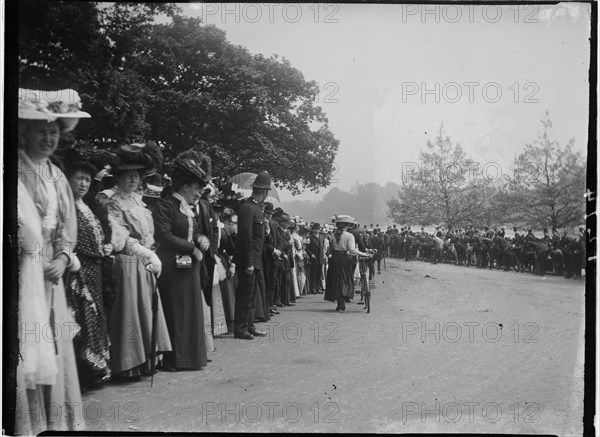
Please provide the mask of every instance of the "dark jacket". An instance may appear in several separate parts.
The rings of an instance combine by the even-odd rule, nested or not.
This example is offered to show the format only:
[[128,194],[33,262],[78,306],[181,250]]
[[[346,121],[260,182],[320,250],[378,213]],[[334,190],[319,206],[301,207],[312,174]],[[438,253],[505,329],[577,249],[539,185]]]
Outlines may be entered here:
[[[309,243],[306,248],[306,251],[309,255],[315,264],[320,265],[324,264],[325,260],[323,248],[324,244],[324,240],[322,235],[314,235],[312,232],[309,237]],[[314,256],[314,259],[311,257]]]
[[276,263],[279,268],[285,268],[283,269],[293,268],[293,254],[292,243],[289,242],[290,238],[289,231],[285,231],[277,225],[275,232],[275,238],[277,242],[276,248],[282,252],[281,258],[283,258],[284,253],[287,257],[287,260],[285,260],[281,263]]
[[365,245],[360,233],[356,228],[348,230],[348,232],[349,232],[354,236],[356,245],[358,246],[359,251],[365,253],[366,249]]
[[371,242],[372,246],[373,249],[377,250],[377,252],[374,257],[374,260],[377,261],[382,259],[382,252],[384,251],[384,247],[382,239],[377,235],[373,235],[371,238]]
[[[170,253],[184,255],[191,255],[195,247],[194,241],[199,235],[199,231],[196,220],[191,220],[194,227],[192,234],[192,242],[187,241],[189,222],[187,216],[180,212],[180,200],[172,196],[162,199],[158,199],[154,206],[152,212],[155,230],[155,238],[158,244],[157,255]],[[169,261],[161,257],[163,262]]]
[[234,260],[237,268],[244,269],[248,268],[252,266],[256,269],[263,269],[263,249],[264,251],[265,222],[262,210],[258,202],[252,196],[242,203],[238,213],[238,227],[236,253]]

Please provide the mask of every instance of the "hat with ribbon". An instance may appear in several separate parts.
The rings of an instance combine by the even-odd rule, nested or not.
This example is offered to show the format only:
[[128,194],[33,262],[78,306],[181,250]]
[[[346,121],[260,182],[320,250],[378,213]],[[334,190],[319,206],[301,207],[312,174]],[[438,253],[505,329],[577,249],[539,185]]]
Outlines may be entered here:
[[337,215],[336,218],[335,223],[342,223],[353,224],[356,222],[354,218],[348,215]]
[[163,160],[163,156],[160,148],[155,142],[148,142],[146,143],[137,143],[122,145],[117,151],[114,160],[114,165],[119,171],[136,170],[140,170],[142,177],[147,177],[153,175],[162,168]]
[[81,101],[79,95],[75,90],[67,89],[52,91],[24,89],[19,89],[18,98],[18,118],[26,120],[44,120],[48,122],[53,122],[60,119],[63,124],[63,131],[68,132],[73,130],[81,118],[91,118],[90,114],[82,111]]

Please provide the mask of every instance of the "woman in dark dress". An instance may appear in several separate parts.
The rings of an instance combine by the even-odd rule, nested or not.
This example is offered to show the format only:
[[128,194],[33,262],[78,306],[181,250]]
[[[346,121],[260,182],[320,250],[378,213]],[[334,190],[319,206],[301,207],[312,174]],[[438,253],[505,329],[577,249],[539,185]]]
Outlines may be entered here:
[[356,246],[354,236],[346,230],[351,224],[355,223],[354,218],[347,215],[338,215],[335,222],[336,228],[334,235],[331,241],[329,260],[329,268],[327,272],[326,287],[324,299],[331,302],[337,302],[336,311],[345,311],[345,305],[346,299],[352,299],[354,294],[353,279],[353,272],[351,258],[357,255],[368,256],[367,254],[359,251]]
[[66,175],[74,195],[76,209],[78,233],[75,250],[81,266],[78,272],[70,275],[66,286],[67,302],[82,330],[74,337],[74,343],[81,386],[93,385],[107,381],[111,375],[109,364],[110,359],[109,348],[110,343],[106,325],[105,299],[108,289],[111,285],[110,270],[111,263],[108,257],[112,252],[111,235],[106,212],[92,199],[90,204],[84,201],[96,173],[96,168],[88,162],[78,149],[72,148],[65,152]]
[[191,205],[197,204],[209,177],[200,167],[205,157],[192,150],[181,153],[173,162],[172,185],[163,191],[163,196],[154,206],[153,213],[156,240],[158,244],[157,254],[163,263],[162,274],[158,282],[159,289],[172,346],[172,352],[165,354],[163,361],[163,370],[173,371],[181,369],[200,369],[207,365],[207,350],[205,332],[201,282],[201,263],[203,255],[200,249],[200,233]]

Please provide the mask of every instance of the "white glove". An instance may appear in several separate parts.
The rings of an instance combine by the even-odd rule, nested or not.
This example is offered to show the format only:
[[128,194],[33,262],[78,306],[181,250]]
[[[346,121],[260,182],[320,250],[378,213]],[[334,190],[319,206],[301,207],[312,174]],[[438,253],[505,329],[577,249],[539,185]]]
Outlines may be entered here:
[[160,277],[162,269],[162,263],[158,257],[153,251],[152,254],[149,258],[148,262],[146,265],[146,269],[151,272],[156,274],[157,278]]
[[154,273],[159,277],[162,269],[162,263],[156,254],[151,250],[140,244],[137,244],[134,250],[135,254],[142,258],[147,270]]
[[200,246],[200,250],[203,252],[207,251],[210,246],[210,243],[209,239],[205,236],[204,235],[200,235],[197,240],[197,242]]
[[69,269],[69,271],[74,273],[78,272],[81,266],[81,264],[79,260],[75,254],[73,254],[73,258],[72,261],[71,266]]

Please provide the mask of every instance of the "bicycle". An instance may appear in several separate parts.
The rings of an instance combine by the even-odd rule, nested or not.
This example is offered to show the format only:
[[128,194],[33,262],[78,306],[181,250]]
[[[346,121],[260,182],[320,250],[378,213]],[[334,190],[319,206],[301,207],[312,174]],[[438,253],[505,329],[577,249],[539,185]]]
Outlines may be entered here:
[[359,262],[360,281],[361,289],[361,301],[359,304],[364,301],[364,309],[366,309],[368,314],[370,312],[370,297],[371,293],[368,279],[367,278],[367,268],[366,261],[372,257],[368,256],[366,257],[362,256],[358,256]]

